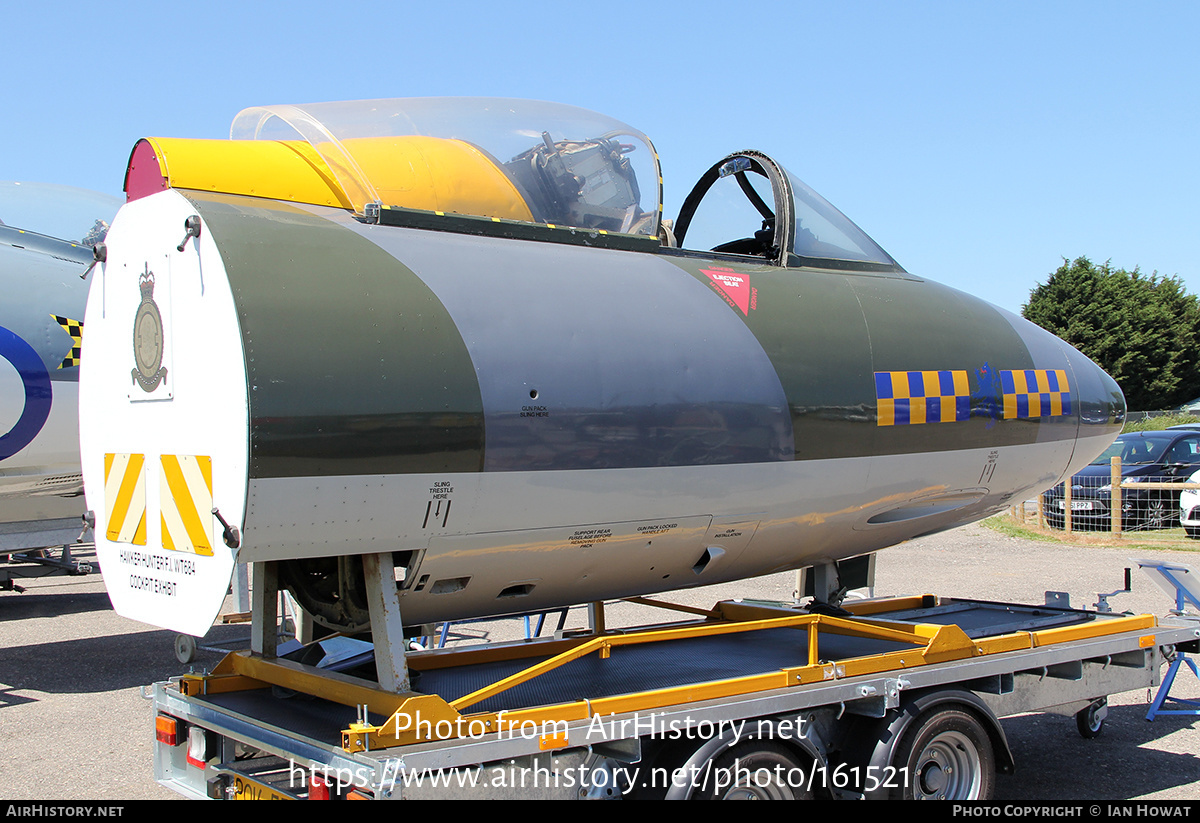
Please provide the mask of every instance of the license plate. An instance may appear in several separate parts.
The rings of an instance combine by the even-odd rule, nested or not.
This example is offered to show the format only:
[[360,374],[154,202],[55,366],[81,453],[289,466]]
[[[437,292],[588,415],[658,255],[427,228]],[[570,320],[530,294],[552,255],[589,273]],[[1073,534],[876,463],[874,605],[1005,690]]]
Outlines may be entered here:
[[255,781],[237,774],[234,778],[234,800],[286,800],[296,799],[265,784]]
[[[1073,500],[1071,503],[1071,511],[1088,511],[1092,510],[1094,506],[1093,501],[1079,501]],[[1065,510],[1065,500],[1057,500],[1057,507],[1061,510]]]

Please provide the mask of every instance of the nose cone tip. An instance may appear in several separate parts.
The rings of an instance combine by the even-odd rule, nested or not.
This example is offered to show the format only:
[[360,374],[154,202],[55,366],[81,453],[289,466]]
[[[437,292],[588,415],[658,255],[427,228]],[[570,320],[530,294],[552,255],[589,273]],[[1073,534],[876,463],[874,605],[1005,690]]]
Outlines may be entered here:
[[1126,402],[1122,391],[1116,382],[1108,373],[1098,368],[1110,392],[1110,401],[1112,412],[1117,422],[1124,423],[1127,410]]
[[1126,405],[1123,393],[1114,379],[1086,355],[1051,332],[1019,316],[1009,314],[1013,329],[1025,344],[1038,368],[1061,369],[1065,362],[1071,384],[1072,416],[1080,425],[1078,436],[1084,438],[1104,436],[1115,437],[1123,425],[1126,415]]
[[1080,424],[1119,429],[1124,423],[1126,413],[1126,405],[1123,393],[1116,381],[1098,365],[1077,350],[1072,349],[1069,357],[1078,387]]

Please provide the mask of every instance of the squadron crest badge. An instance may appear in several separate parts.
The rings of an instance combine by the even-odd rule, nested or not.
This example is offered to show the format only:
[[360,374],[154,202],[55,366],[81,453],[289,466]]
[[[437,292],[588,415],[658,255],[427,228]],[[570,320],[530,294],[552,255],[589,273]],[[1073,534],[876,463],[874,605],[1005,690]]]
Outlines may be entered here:
[[131,371],[132,379],[147,393],[153,392],[166,380],[167,369],[162,366],[164,345],[162,317],[153,297],[155,274],[149,270],[147,263],[144,273],[138,277],[142,300],[134,317],[133,348],[136,368]]

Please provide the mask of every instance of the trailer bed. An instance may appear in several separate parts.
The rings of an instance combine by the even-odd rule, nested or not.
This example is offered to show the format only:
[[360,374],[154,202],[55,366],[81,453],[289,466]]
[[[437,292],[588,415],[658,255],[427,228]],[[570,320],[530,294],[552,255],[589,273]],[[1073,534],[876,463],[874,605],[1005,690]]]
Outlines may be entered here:
[[[416,653],[409,657],[415,695],[392,696],[381,704],[371,689],[369,664],[352,674],[316,674],[301,666],[232,655],[212,674],[155,686],[156,710],[252,748],[258,755],[237,761],[217,754],[201,773],[170,747],[156,746],[156,774],[161,782],[192,796],[231,791],[303,796],[295,771],[343,770],[367,796],[391,796],[382,786],[402,771],[469,768],[551,752],[556,763],[591,762],[600,754],[635,763],[642,756],[640,736],[650,727],[686,729],[817,712],[883,717],[901,705],[908,693],[955,687],[973,695],[999,717],[1029,711],[1079,712],[1098,697],[1156,684],[1164,648],[1198,642],[1195,621],[1163,625],[1150,616],[1112,615],[1055,607],[925,597],[855,603],[856,617],[812,619],[781,604],[718,603],[723,619],[657,626],[591,638],[562,638]],[[424,739],[409,728],[424,708],[430,721]],[[451,734],[432,731],[440,719]]]

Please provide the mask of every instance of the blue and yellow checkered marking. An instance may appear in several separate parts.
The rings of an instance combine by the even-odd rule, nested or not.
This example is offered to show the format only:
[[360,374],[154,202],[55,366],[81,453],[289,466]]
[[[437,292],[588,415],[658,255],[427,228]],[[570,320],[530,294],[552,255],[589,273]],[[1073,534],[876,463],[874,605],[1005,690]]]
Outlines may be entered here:
[[884,426],[966,421],[970,415],[970,391],[966,370],[875,372],[875,380],[878,409],[878,426]]
[[1014,370],[1000,372],[1004,419],[1015,419],[1072,415],[1071,397],[1065,370]]

